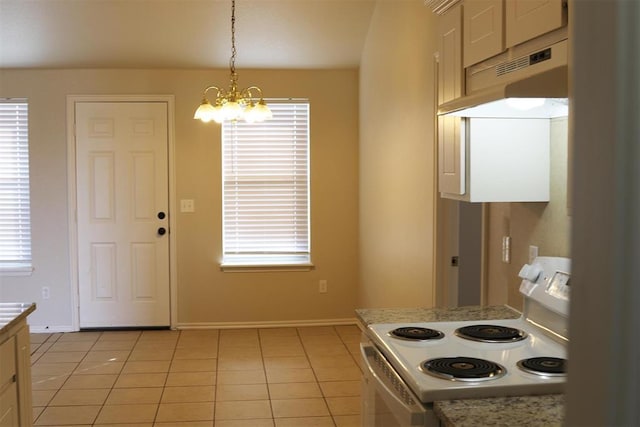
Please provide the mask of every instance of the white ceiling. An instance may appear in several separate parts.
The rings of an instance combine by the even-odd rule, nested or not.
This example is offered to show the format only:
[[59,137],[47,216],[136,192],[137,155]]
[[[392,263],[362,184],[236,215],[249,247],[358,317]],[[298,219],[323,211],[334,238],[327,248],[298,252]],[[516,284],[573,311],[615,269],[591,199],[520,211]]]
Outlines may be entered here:
[[[144,68],[151,67],[174,68],[228,67],[231,50],[230,20],[231,0],[0,0],[0,68]],[[236,0],[236,40],[238,68],[344,68],[358,65],[376,0]]]

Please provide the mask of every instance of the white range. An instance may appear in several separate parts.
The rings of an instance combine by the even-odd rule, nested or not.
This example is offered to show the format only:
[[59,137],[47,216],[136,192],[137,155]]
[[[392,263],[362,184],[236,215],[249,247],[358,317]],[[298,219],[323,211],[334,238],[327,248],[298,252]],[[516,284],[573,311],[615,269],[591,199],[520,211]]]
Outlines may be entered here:
[[525,265],[519,275],[523,279],[520,290],[524,297],[524,309],[521,318],[475,321],[370,324],[366,332],[369,342],[362,342],[361,349],[365,365],[363,407],[363,426],[424,426],[439,425],[433,410],[433,402],[439,400],[562,393],[566,378],[568,333],[567,328],[569,289],[570,260],[566,258],[539,257],[530,265]]

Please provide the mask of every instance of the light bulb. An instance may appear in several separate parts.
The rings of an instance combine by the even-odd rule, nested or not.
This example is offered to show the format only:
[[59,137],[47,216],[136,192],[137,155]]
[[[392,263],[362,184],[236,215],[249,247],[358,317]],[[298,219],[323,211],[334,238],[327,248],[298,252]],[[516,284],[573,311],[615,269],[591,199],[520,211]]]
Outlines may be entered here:
[[259,121],[259,116],[255,104],[251,103],[245,108],[244,113],[244,120],[248,123],[252,123],[258,121]]
[[260,100],[260,101],[253,109],[255,117],[255,121],[261,122],[272,118],[272,113],[264,101],[265,100]]
[[194,119],[198,119],[206,123],[214,119],[215,113],[215,108],[210,104],[208,100],[203,100],[202,104],[196,110],[194,115]]
[[213,109],[212,118],[215,122],[219,124],[223,122],[224,120],[224,112],[222,107],[220,103],[216,103],[216,105]]
[[236,120],[242,117],[242,108],[237,101],[229,101],[222,105],[222,108],[225,120]]

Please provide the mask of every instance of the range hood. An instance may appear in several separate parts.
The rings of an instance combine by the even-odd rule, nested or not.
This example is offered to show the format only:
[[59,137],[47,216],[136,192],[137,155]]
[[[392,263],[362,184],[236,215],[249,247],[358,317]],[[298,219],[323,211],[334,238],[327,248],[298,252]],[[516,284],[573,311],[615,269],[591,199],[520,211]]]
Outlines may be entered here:
[[494,63],[488,66],[480,66],[477,73],[467,71],[467,87],[472,86],[475,90],[467,95],[440,105],[438,109],[438,115],[449,115],[463,117],[508,118],[546,118],[568,116],[568,70],[566,56],[566,40],[510,61]]

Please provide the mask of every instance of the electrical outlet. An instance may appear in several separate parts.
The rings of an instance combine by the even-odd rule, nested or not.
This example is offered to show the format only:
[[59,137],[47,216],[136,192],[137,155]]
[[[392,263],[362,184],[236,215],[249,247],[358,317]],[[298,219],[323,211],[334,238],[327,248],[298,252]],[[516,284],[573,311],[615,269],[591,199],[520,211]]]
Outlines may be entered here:
[[45,286],[46,287],[42,287],[41,294],[42,292],[42,299],[46,300],[50,298],[50,288]]
[[327,293],[327,280],[320,280],[319,283],[318,293]]

